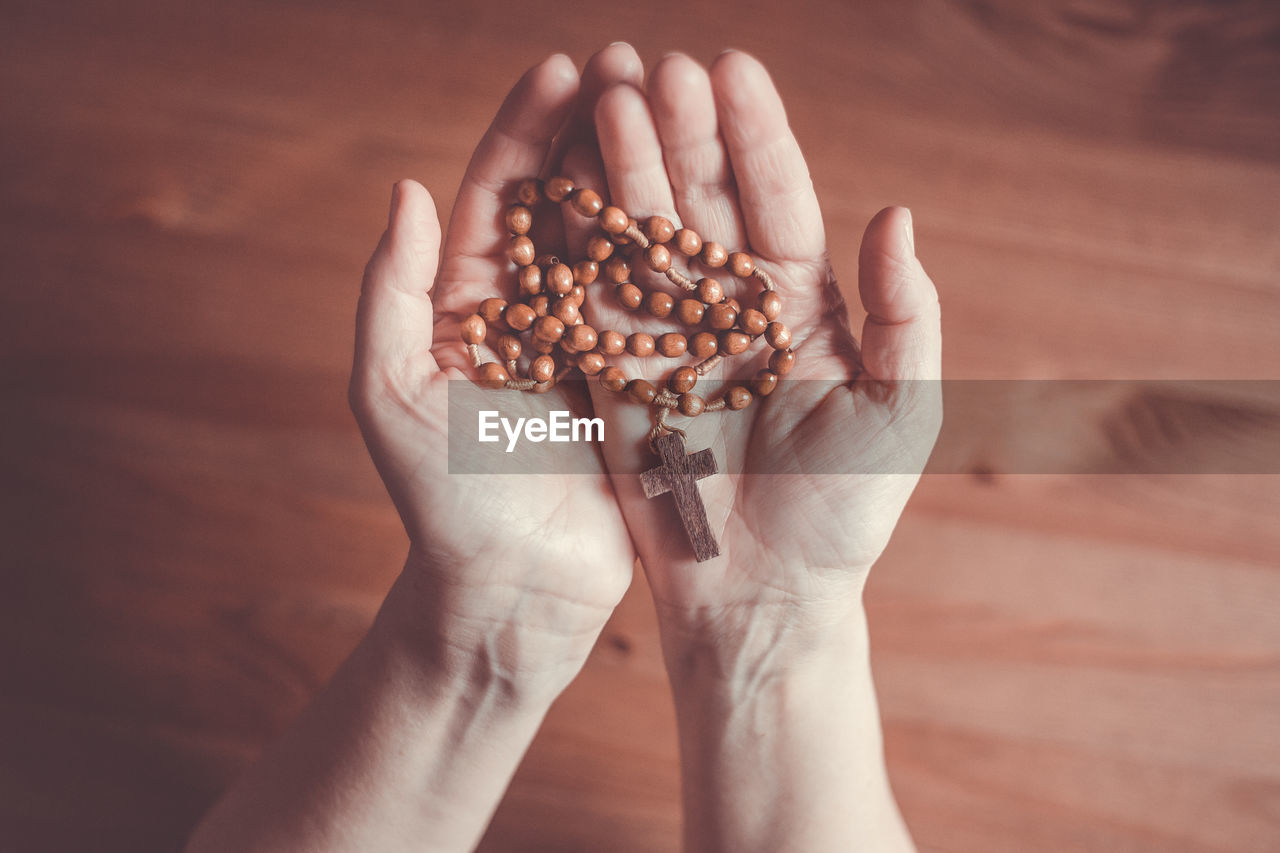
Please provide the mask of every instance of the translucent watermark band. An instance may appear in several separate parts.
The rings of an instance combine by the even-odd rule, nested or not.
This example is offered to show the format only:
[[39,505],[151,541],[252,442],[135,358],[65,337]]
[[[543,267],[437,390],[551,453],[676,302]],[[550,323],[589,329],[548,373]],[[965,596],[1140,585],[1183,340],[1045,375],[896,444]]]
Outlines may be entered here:
[[[927,473],[945,474],[1280,474],[1280,380],[955,380],[904,382],[892,385],[787,379],[769,396],[740,411],[721,410],[686,419],[672,411],[668,423],[686,430],[689,449],[713,447],[721,472],[732,474],[866,475]],[[450,381],[448,462],[450,474],[597,474],[606,455],[611,470],[640,470],[654,461],[645,446],[652,415],[648,408],[582,380],[569,380],[544,394],[486,390],[465,381]]]

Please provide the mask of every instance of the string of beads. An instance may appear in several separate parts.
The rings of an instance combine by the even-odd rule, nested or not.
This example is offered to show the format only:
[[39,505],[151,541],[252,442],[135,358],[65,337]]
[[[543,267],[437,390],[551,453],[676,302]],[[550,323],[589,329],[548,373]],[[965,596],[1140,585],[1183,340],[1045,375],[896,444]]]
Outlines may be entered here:
[[[562,176],[544,181],[529,178],[519,185],[516,202],[506,210],[505,221],[510,238],[507,254],[517,267],[518,299],[511,302],[499,297],[484,299],[459,329],[483,387],[545,393],[574,369],[598,378],[603,388],[657,409],[650,441],[663,432],[683,432],[665,422],[672,409],[687,417],[721,409],[740,410],[750,405],[754,396],[767,397],[796,363],[789,328],[778,320],[783,304],[770,276],[744,251],[733,252],[687,228],[676,228],[665,216],[650,216],[641,223],[617,206],[606,206],[599,194]],[[546,202],[560,204],[597,223],[586,243],[586,257],[573,263],[539,253],[530,235],[536,208]],[[656,336],[638,331],[628,335],[613,329],[598,331],[583,316],[586,286],[601,281],[612,286],[616,302],[627,312],[642,311],[658,319],[672,318],[698,331],[688,335],[673,331]],[[744,353],[761,336],[772,349],[767,367],[759,370],[748,384],[731,383],[709,400],[694,392],[698,379],[729,357]],[[700,361],[674,369],[661,388],[642,378],[629,379],[606,359],[626,352],[639,357],[677,358],[689,353]],[[757,281],[760,286],[752,307],[743,308],[739,300],[727,295],[721,282],[711,277],[692,278],[674,265],[677,256],[712,270],[725,270],[736,279]],[[684,293],[678,298],[656,287],[647,291],[631,279],[641,266],[662,275]],[[495,351],[502,362],[485,361],[480,351],[492,328],[498,332]],[[523,376],[518,371],[522,354],[529,355]]]

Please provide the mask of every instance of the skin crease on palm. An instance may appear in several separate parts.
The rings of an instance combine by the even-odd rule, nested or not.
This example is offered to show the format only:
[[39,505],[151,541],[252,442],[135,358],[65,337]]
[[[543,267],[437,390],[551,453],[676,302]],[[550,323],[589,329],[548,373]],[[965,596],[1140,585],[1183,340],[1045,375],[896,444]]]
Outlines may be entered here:
[[[716,447],[722,471],[741,471],[744,453],[766,462],[777,446],[812,448],[812,452],[904,458],[894,470],[910,471],[920,447],[926,455],[941,419],[935,384],[900,381],[937,378],[941,359],[937,294],[915,257],[909,212],[898,207],[880,211],[867,228],[860,256],[860,294],[868,315],[858,347],[828,258],[822,218],[807,168],[771,79],[756,59],[727,51],[707,70],[684,55],[670,54],[655,67],[644,89],[640,61],[628,45],[614,45],[592,58],[580,82],[569,59],[554,55],[522,77],[476,152],[458,197],[430,297],[422,290],[435,268],[439,228],[428,193],[410,180],[398,185],[390,227],[366,274],[388,283],[366,289],[361,311],[373,314],[383,352],[362,341],[353,380],[353,399],[373,452],[422,561],[454,610],[479,626],[510,619],[515,608],[530,625],[586,634],[599,627],[628,585],[633,545],[648,575],[661,616],[678,631],[713,629],[720,620],[739,622],[780,606],[787,621],[836,619],[859,595],[866,571],[882,551],[916,480],[916,475],[721,475],[699,485],[723,556],[695,564],[670,501],[646,501],[633,472],[652,461],[644,447],[650,412],[589,382],[594,411],[635,441],[606,443],[600,477],[442,477],[446,382],[473,374],[457,335],[457,322],[512,278],[501,215],[521,177],[563,172],[638,217],[659,213],[731,248],[747,246],[777,281],[798,362],[786,379],[838,380],[840,385],[814,402],[806,417],[773,418],[766,403],[708,416],[742,418],[728,447]],[[590,222],[569,210],[562,226],[537,241],[580,257]],[[587,290],[596,328],[640,329],[635,316],[622,317],[600,282]],[[666,370],[659,359],[618,358],[624,373],[660,381]],[[714,389],[726,378],[721,368],[699,383]],[[751,376],[737,359],[728,365],[738,379]]]

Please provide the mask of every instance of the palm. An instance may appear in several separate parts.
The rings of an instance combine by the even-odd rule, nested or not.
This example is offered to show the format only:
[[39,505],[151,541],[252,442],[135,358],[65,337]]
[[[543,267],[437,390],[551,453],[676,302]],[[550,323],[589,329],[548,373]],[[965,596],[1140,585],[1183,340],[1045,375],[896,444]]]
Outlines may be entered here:
[[[468,548],[459,541],[458,532],[471,530],[478,520],[501,520],[501,544],[508,558],[497,571],[520,572],[531,562],[544,566],[541,576],[529,579],[548,592],[570,589],[610,604],[616,603],[629,579],[629,571],[581,573],[582,565],[629,569],[631,552],[624,526],[600,459],[591,458],[592,476],[561,476],[452,474],[446,491],[438,487],[439,447],[446,446],[447,386],[450,381],[468,382],[472,368],[463,349],[458,346],[457,320],[473,312],[481,300],[499,294],[492,284],[510,276],[505,239],[484,256],[458,249],[468,243],[492,242],[491,229],[470,233],[451,232],[437,285],[435,337],[432,353],[441,370],[432,376],[423,404],[410,413],[412,422],[400,453],[419,456],[422,471],[411,479],[419,486],[424,528],[422,540],[437,548]],[[501,407],[506,418],[545,416],[550,409],[579,410],[583,402],[565,388],[557,387],[542,395],[506,394]],[[471,445],[459,442],[450,452],[465,452]],[[561,250],[551,241],[539,243],[553,253]],[[471,564],[473,555],[464,553],[458,564]],[[468,225],[455,219],[454,229]]]
[[[722,489],[705,488],[709,506],[725,515],[722,549],[729,559],[669,576],[680,601],[744,606],[770,596],[779,601],[831,596],[835,587],[853,588],[883,550],[915,483],[932,439],[928,424],[913,424],[924,412],[904,419],[897,401],[885,401],[875,380],[852,381],[860,366],[846,354],[823,354],[822,329],[806,339],[803,362],[787,378],[806,384],[795,393],[777,392],[790,406],[761,406],[743,427],[745,451],[729,462],[729,470],[749,470],[756,473],[732,479]],[[913,442],[906,434],[913,431],[919,438]]]
[[[446,455],[449,370],[432,375],[416,396],[405,395],[404,404],[388,407],[380,416],[376,440],[370,439],[370,451],[388,483],[399,483],[392,495],[417,552],[436,570],[453,573],[450,582],[495,590],[523,588],[546,596],[573,597],[589,611],[605,612],[617,602],[629,582],[632,551],[611,488],[601,469],[595,476],[564,476],[449,474]],[[534,402],[521,397],[504,404],[504,413],[514,418],[535,413]],[[557,402],[548,394],[537,399],[550,406],[567,407],[568,401]],[[599,568],[585,573],[584,566]]]

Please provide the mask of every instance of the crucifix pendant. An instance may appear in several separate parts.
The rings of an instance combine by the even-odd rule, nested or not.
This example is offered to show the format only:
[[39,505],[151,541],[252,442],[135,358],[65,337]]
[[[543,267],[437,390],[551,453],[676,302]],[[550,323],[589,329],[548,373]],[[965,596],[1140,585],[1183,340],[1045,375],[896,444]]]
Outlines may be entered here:
[[719,555],[718,547],[709,525],[696,480],[718,472],[713,452],[708,448],[686,456],[682,435],[671,431],[655,439],[654,446],[663,464],[640,474],[645,497],[652,498],[670,492],[674,498],[679,515],[693,547],[698,563]]

